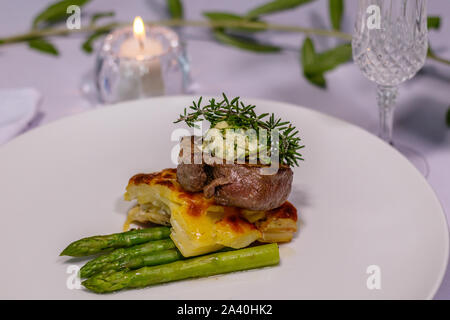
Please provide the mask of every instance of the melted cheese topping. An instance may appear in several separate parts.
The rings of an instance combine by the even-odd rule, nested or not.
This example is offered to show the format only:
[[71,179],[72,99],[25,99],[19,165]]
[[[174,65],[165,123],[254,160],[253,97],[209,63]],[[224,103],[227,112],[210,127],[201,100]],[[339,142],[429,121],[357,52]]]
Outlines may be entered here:
[[268,225],[269,217],[275,217],[290,221],[290,227],[280,231],[284,234],[284,241],[289,241],[296,230],[296,223],[297,217],[295,208],[287,202],[280,208],[265,212],[250,211],[243,209],[218,205],[211,199],[205,199],[202,193],[193,193],[183,190],[176,180],[176,169],[166,169],[157,173],[136,175],[130,179],[125,196],[125,200],[137,200],[139,206],[130,210],[127,226],[133,221],[143,222],[148,221],[163,224],[170,218],[169,222],[172,227],[171,238],[184,256],[194,256],[218,250],[224,247],[240,248],[245,247],[258,239],[267,241],[264,236],[265,231],[263,225]]

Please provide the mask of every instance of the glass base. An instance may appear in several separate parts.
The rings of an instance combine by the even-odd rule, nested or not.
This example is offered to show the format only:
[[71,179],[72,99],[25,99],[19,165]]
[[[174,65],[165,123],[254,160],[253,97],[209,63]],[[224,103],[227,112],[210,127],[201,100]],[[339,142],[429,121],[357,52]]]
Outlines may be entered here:
[[82,76],[79,88],[82,95],[90,104],[93,107],[99,106],[102,102],[101,102],[96,83],[95,78],[95,71],[92,69],[87,72]]

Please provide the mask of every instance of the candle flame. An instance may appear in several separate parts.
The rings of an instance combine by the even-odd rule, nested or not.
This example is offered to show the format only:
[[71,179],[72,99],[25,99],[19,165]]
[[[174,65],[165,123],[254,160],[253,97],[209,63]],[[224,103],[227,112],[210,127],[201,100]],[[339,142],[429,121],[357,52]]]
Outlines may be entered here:
[[146,36],[144,23],[141,17],[140,16],[136,16],[133,23],[133,33],[135,38],[142,43]]

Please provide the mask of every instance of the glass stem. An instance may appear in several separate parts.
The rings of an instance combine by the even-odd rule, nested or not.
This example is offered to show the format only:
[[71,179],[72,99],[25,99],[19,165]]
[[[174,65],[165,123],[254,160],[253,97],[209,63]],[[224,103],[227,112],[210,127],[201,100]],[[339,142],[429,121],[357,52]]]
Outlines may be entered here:
[[377,90],[377,99],[379,108],[380,120],[380,138],[392,145],[393,144],[392,137],[393,127],[394,111],[398,89],[397,87],[393,86],[386,86],[378,85]]

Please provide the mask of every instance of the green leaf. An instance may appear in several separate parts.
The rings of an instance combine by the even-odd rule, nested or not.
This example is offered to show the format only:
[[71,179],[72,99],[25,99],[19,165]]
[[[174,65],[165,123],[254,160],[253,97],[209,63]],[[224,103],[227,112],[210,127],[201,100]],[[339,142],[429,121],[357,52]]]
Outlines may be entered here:
[[450,128],[450,106],[449,108],[446,115],[446,123],[449,128]]
[[344,1],[342,0],[329,0],[329,12],[331,23],[332,26],[334,30],[340,30],[341,28],[341,22],[344,10]]
[[352,57],[352,51],[351,44],[343,44],[324,52],[316,53],[313,42],[310,38],[306,38],[303,44],[302,48],[301,61],[302,63],[304,76],[312,83],[321,87],[326,87],[326,82],[324,76],[325,73],[335,68],[341,64],[349,61]]
[[341,64],[348,62],[352,57],[352,51],[351,44],[342,44],[332,49],[325,51],[321,53],[315,54],[313,61],[305,65],[305,72],[312,74],[323,73],[332,70]]
[[184,14],[183,5],[181,1],[182,0],[167,0],[167,4],[169,12],[172,18],[177,19],[183,19]]
[[283,11],[294,8],[307,3],[314,1],[315,0],[275,0],[257,7],[251,10],[247,13],[247,17],[253,18],[277,12]]
[[108,30],[98,30],[90,35],[82,45],[82,49],[87,53],[89,54],[93,52],[93,44],[97,39],[106,34],[110,31]]
[[109,17],[113,17],[115,14],[115,12],[111,11],[107,12],[103,12],[95,13],[96,14],[92,15],[90,25],[91,23],[91,26],[96,24],[96,23],[99,19]]
[[427,19],[428,30],[429,29],[434,29],[438,30],[440,28],[441,22],[441,18],[438,16],[429,16]]
[[38,38],[40,39],[35,39],[28,41],[29,48],[39,51],[43,53],[50,54],[55,56],[59,56],[59,52],[57,48],[52,44],[46,40],[42,38]]
[[54,3],[49,6],[37,15],[34,19],[32,25],[33,29],[37,28],[40,23],[54,23],[63,20],[67,17],[67,8],[72,5],[76,5],[81,7],[91,0],[63,0]]
[[231,27],[225,29],[232,30],[248,32],[257,32],[266,30],[266,23],[259,21],[256,19],[250,19],[236,14],[225,12],[204,12],[203,15],[212,21],[219,22],[228,22],[226,21],[234,22],[259,22],[262,26],[254,27]]
[[321,88],[325,89],[327,86],[326,80],[323,74],[318,74],[314,75],[306,74],[305,77],[309,82]]
[[308,36],[304,41],[302,48],[302,53],[301,57],[302,65],[304,66],[309,65],[314,63],[314,61],[316,54],[313,42],[312,41]]
[[326,80],[324,76],[321,72],[315,74],[307,72],[308,66],[313,64],[316,58],[316,54],[313,42],[308,36],[304,42],[302,47],[301,54],[301,61],[303,68],[303,73],[306,79],[311,83],[322,88],[326,88]]
[[224,44],[251,51],[255,52],[264,53],[269,53],[280,52],[281,48],[271,45],[263,44],[256,41],[250,38],[240,37],[232,35],[227,34],[222,30],[216,29],[212,31],[216,40]]
[[91,33],[83,43],[81,47],[85,52],[89,54],[93,52],[93,43],[102,36],[109,33],[112,29],[116,27],[116,23],[112,23],[103,26],[99,28],[95,31]]

